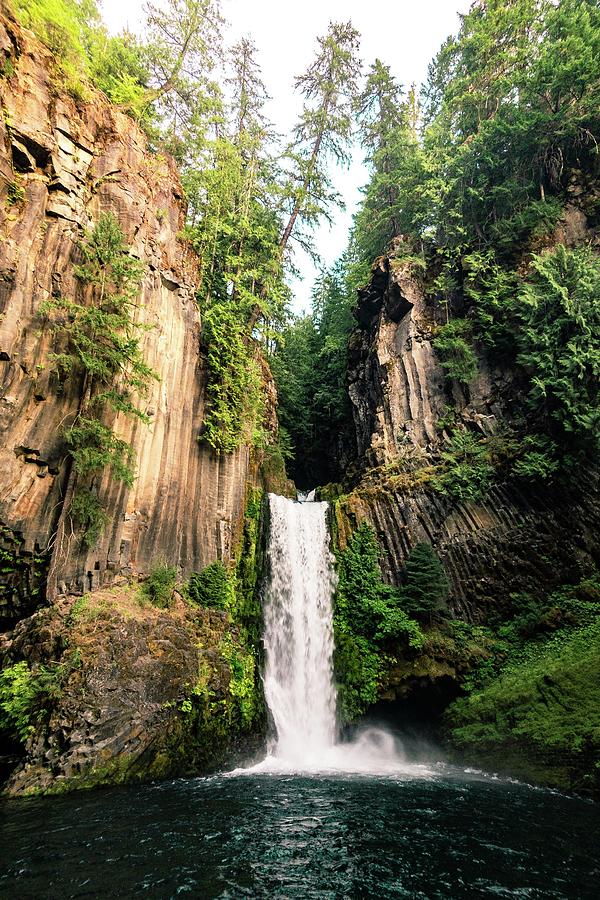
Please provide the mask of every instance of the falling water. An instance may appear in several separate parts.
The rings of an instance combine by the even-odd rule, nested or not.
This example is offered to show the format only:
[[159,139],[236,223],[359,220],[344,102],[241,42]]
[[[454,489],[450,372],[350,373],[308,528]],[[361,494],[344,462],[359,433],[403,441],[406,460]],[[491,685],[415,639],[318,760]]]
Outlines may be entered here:
[[427,774],[422,766],[407,766],[398,742],[389,732],[369,727],[354,741],[339,742],[336,720],[337,695],[333,675],[333,600],[335,577],[327,524],[327,503],[312,501],[310,494],[300,503],[271,494],[269,498],[270,514],[270,533],[268,551],[270,574],[266,591],[264,613],[264,638],[266,657],[264,679],[265,695],[273,720],[275,733],[271,739],[268,758],[251,771],[340,771],[349,772]]
[[334,744],[336,735],[336,693],[333,680],[333,650],[332,597],[335,579],[326,519],[327,504],[323,502],[296,502],[270,494],[270,533],[269,552],[270,574],[265,607],[265,632],[266,667],[264,677],[265,695],[272,714],[277,734],[271,749],[273,756],[297,763],[315,763]]

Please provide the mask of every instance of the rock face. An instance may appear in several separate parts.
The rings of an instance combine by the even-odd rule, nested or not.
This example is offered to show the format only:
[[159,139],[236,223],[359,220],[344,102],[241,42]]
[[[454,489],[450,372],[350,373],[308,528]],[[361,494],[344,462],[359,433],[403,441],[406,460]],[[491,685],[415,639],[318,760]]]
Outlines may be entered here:
[[[53,57],[31,35],[0,16],[0,60],[3,64],[0,91],[4,114],[0,121],[0,334],[0,551],[3,561],[11,559],[0,601],[0,616],[9,623],[33,611],[42,595],[46,569],[51,566],[53,593],[82,592],[110,583],[117,573],[148,572],[156,562],[169,561],[184,576],[217,558],[230,559],[241,519],[250,451],[244,447],[231,456],[218,457],[197,442],[204,409],[204,366],[199,350],[200,317],[195,300],[195,261],[178,234],[184,223],[185,205],[177,173],[172,160],[149,152],[145,138],[134,122],[97,95],[89,102],[77,102],[56,90],[51,76]],[[81,399],[81,385],[71,378],[59,390],[48,371],[54,338],[39,315],[40,304],[53,295],[76,296],[77,285],[72,266],[81,260],[77,241],[105,210],[115,214],[133,254],[146,265],[137,317],[148,329],[142,340],[146,362],[161,375],[145,402],[151,426],[117,420],[115,431],[135,448],[137,476],[131,491],[107,476],[100,487],[100,498],[110,514],[110,524],[98,545],[89,551],[67,530],[58,542],[54,538],[69,476],[62,434],[76,416]]]
[[136,585],[101,590],[80,599],[66,598],[50,608],[41,609],[19,624],[1,649],[15,658],[24,657],[33,665],[54,660],[51,691],[41,700],[41,717],[25,748],[26,752],[2,789],[10,795],[48,793],[176,775],[195,774],[249,755],[259,744],[264,722],[264,708],[259,694],[242,713],[236,695],[232,658],[249,659],[240,631],[232,627],[226,612],[190,607],[180,598],[166,611],[142,602]]
[[600,527],[599,471],[580,470],[576,485],[543,487],[512,479],[495,485],[480,501],[460,504],[431,489],[430,481],[437,455],[448,437],[438,422],[449,413],[483,438],[511,421],[512,406],[518,399],[520,387],[513,372],[492,368],[480,350],[478,374],[467,390],[447,381],[432,343],[434,323],[445,321],[444,312],[425,296],[419,277],[412,274],[407,264],[392,257],[378,260],[371,283],[361,294],[357,316],[359,324],[351,338],[349,384],[359,451],[358,468],[362,473],[354,489],[335,502],[337,534],[342,547],[350,530],[363,519],[371,523],[385,552],[382,565],[387,580],[399,584],[408,552],[418,541],[433,543],[453,584],[452,602],[456,616],[472,621],[483,621],[491,608],[500,609],[513,592],[531,590],[535,593],[587,576],[594,562],[600,561],[597,537]]
[[440,445],[442,438],[437,425],[450,407],[457,408],[463,421],[472,423],[485,434],[491,433],[505,409],[503,397],[509,384],[513,387],[511,373],[491,370],[482,356],[478,375],[467,393],[456,384],[449,392],[443,370],[432,345],[433,329],[445,321],[443,310],[426,297],[421,279],[415,275],[410,264],[392,256],[379,258],[375,263],[369,285],[360,292],[357,314],[359,325],[350,338],[349,389],[357,440],[359,462],[363,468],[377,467],[406,456],[411,450],[424,451]]
[[[599,692],[592,663],[598,625],[582,630],[563,628],[561,641],[542,643],[569,615],[564,590],[534,632],[511,632],[514,621],[536,602],[544,603],[559,586],[587,584],[580,597],[596,598],[594,580],[600,560],[600,488],[598,465],[581,463],[574,477],[547,484],[519,479],[501,454],[511,455],[506,433],[522,434],[523,389],[518,372],[492,366],[482,347],[475,347],[477,373],[466,389],[446,377],[434,346],[435,326],[446,322],[446,311],[424,292],[423,275],[413,271],[401,241],[388,257],[377,260],[370,285],[361,292],[357,314],[358,325],[350,341],[349,387],[358,447],[354,473],[344,486],[331,488],[333,544],[342,550],[359,523],[368,521],[379,540],[384,581],[401,586],[410,550],[422,542],[433,545],[451,582],[448,617],[420,617],[425,642],[416,649],[400,638],[378,647],[377,715],[382,714],[402,728],[412,720],[435,733],[455,760],[561,788],[598,794],[598,742],[593,732]],[[463,502],[435,488],[451,454],[443,455],[457,428],[498,449],[494,479],[478,501]],[[585,234],[584,215],[568,210],[553,240],[577,245]],[[546,649],[547,656],[533,664],[524,650],[519,669],[514,648]],[[340,684],[352,683],[352,671],[337,671]],[[463,312],[458,291],[452,313]],[[514,668],[501,668],[512,652]],[[513,634],[512,642],[501,643],[503,634]]]

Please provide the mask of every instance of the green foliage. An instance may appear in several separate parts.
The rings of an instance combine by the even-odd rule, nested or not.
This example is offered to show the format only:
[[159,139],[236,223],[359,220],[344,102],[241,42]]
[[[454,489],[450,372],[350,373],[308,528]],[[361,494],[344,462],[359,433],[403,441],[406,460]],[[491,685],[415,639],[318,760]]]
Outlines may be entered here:
[[152,570],[141,586],[142,595],[145,597],[155,606],[162,609],[167,609],[170,605],[172,596],[177,580],[177,572],[174,567],[164,564],[156,567]]
[[254,56],[256,48],[245,39],[233,50],[233,74],[229,80],[233,102],[228,122],[219,98],[213,113],[222,125],[215,139],[197,138],[195,160],[183,173],[183,181],[190,204],[191,216],[185,232],[199,257],[200,279],[198,294],[203,324],[202,338],[207,360],[207,407],[200,438],[218,452],[232,453],[243,441],[259,446],[264,445],[263,422],[264,379],[256,341],[260,338],[269,341],[272,321],[280,321],[288,295],[279,248],[281,199],[271,147],[271,136],[262,110],[266,97]]
[[401,592],[401,602],[408,613],[417,617],[426,616],[430,618],[447,613],[447,601],[450,590],[450,584],[439,559],[432,546],[426,543],[419,543],[412,548],[406,562],[404,574],[405,579]]
[[373,531],[367,523],[362,523],[353,534],[344,550],[337,553],[338,585],[335,598],[334,613],[335,652],[334,663],[343,718],[348,721],[357,717],[376,699],[385,656],[384,647],[389,641],[405,642],[407,646],[417,649],[423,645],[423,635],[417,623],[404,612],[400,591],[382,582],[379,560],[380,550]]
[[[595,774],[595,763],[600,753],[600,707],[598,703],[598,685],[600,681],[600,617],[592,625],[572,631],[562,631],[527,658],[516,661],[486,686],[453,703],[447,712],[446,719],[452,743],[464,752],[505,754],[505,765],[513,763],[514,755],[518,756],[524,769],[540,764],[542,778],[549,778],[565,787],[592,788]],[[571,782],[574,771],[576,783]]]
[[186,593],[190,600],[200,606],[217,609],[228,610],[234,606],[234,587],[231,581],[230,576],[222,561],[218,560],[206,566],[200,573],[191,573],[186,589]]
[[10,180],[7,185],[7,201],[8,205],[13,206],[22,203],[25,197],[25,190],[19,183],[17,180]]
[[145,328],[133,320],[143,269],[139,262],[128,255],[123,233],[113,214],[107,213],[100,216],[96,225],[79,245],[83,262],[74,269],[81,286],[82,299],[75,300],[59,295],[43,303],[40,310],[65,348],[53,356],[54,367],[61,377],[77,377],[82,379],[82,406],[75,421],[65,432],[65,439],[79,480],[74,498],[73,520],[85,527],[84,539],[89,547],[98,540],[106,520],[100,505],[94,480],[107,466],[115,477],[131,487],[134,477],[132,446],[116,435],[106,419],[117,414],[147,422],[147,416],[135,401],[135,397],[146,394],[150,381],[159,377],[144,361],[139,335]]
[[[594,789],[595,759],[600,751],[597,720],[599,671],[598,656],[600,633],[600,580],[597,573],[576,584],[561,587],[548,596],[517,593],[511,595],[511,608],[492,619],[486,628],[488,648],[464,679],[463,687],[467,695],[450,705],[446,713],[446,724],[449,740],[467,758],[565,788]],[[454,622],[453,629],[468,635],[476,626]]]
[[24,742],[35,729],[32,723],[33,711],[38,692],[27,662],[21,662],[0,671],[0,728]]
[[290,176],[284,185],[284,193],[289,215],[280,239],[280,250],[283,255],[292,234],[308,251],[312,249],[306,227],[310,228],[323,216],[328,217],[330,206],[340,200],[333,188],[327,164],[332,159],[339,163],[347,163],[349,159],[349,146],[353,131],[352,100],[356,96],[360,65],[358,56],[359,36],[351,22],[343,23],[330,22],[327,34],[317,39],[318,47],[315,57],[306,71],[296,79],[295,85],[305,99],[301,116],[294,129],[294,141],[288,146],[284,158],[289,163]]
[[261,490],[248,485],[244,523],[241,541],[236,553],[237,561],[235,571],[235,605],[233,611],[236,622],[243,628],[248,642],[255,648],[259,646],[262,634],[262,607],[259,592],[259,579],[262,571],[261,542],[261,521],[263,494]]
[[[448,310],[467,300],[466,318],[452,319],[433,340],[448,376],[468,385],[476,370],[472,341],[486,345],[503,364],[520,365],[530,420],[527,432],[553,440],[558,450],[549,454],[532,447],[520,453],[515,472],[521,477],[549,478],[584,445],[593,453],[598,444],[598,253],[588,248],[536,253],[550,238],[575,190],[592,223],[597,216],[597,204],[581,173],[596,173],[600,130],[600,11],[596,3],[573,0],[514,0],[475,4],[461,20],[460,32],[446,41],[431,66],[420,111],[413,96],[406,102],[388,69],[378,62],[371,68],[358,108],[359,132],[372,174],[355,221],[351,240],[361,265],[383,252],[393,236],[400,234],[428,261],[428,294]],[[476,473],[453,469],[453,488],[456,495],[482,493],[486,480],[485,467],[476,466]],[[470,486],[474,473],[481,485]]]
[[513,466],[513,473],[524,480],[531,481],[548,481],[559,471],[560,465],[557,455],[557,446],[550,438],[544,435],[528,435],[521,442],[519,448],[519,455]]
[[41,714],[44,702],[56,695],[59,690],[61,672],[57,667],[53,670],[40,666],[33,672],[25,660],[0,670],[0,730],[23,743],[27,740],[33,732]]
[[74,462],[75,471],[81,475],[95,474],[109,465],[114,475],[129,486],[133,484],[134,474],[131,464],[133,456],[133,449],[128,443],[118,438],[110,427],[102,424],[98,419],[81,416],[74,425],[65,431],[65,439]]
[[558,646],[568,639],[571,631],[592,625],[600,615],[600,582],[597,574],[576,584],[562,587],[547,596],[535,596],[525,593],[515,593],[511,595],[511,609],[500,617],[490,619],[490,624],[494,630],[494,656],[475,668],[466,678],[464,687],[468,691],[483,688],[505,671],[536,659],[545,653],[548,646]]
[[363,202],[355,217],[351,240],[356,254],[361,261],[368,263],[387,249],[392,239],[411,228],[414,218],[422,215],[419,181],[423,178],[423,154],[419,144],[417,130],[418,112],[414,87],[410,92],[408,99],[404,100],[402,89],[391,74],[390,68],[377,59],[369,70],[363,90],[356,102],[359,137],[367,153],[366,161],[371,171],[371,178],[366,188]]
[[600,344],[598,340],[600,317],[600,258],[589,248],[570,249],[558,244],[553,250],[532,255],[528,271],[523,274],[508,273],[495,261],[492,253],[472,254],[469,260],[468,294],[473,302],[483,339],[497,352],[521,365],[527,376],[526,402],[533,425],[541,433],[529,435],[527,451],[515,467],[521,477],[548,477],[558,471],[562,457],[567,458],[572,449],[598,447],[600,439],[600,408],[596,386],[600,371]]
[[353,632],[350,627],[345,630],[338,624],[335,631],[334,669],[336,675],[341,719],[347,722],[354,720],[378,701],[379,689],[384,663],[380,649],[370,640]]
[[[86,59],[85,55],[82,14],[84,9],[74,0],[12,0],[16,12],[24,25],[34,31],[37,36],[52,52],[63,81],[74,96],[78,98],[82,96],[84,89],[83,83]],[[87,3],[85,8],[93,18],[97,18],[97,11],[94,3]]]
[[207,401],[208,411],[204,418],[202,431],[199,439],[207,443],[217,452],[232,453],[244,440],[256,446],[262,443],[262,421],[264,417],[263,383],[254,348],[247,339],[245,322],[235,304],[225,302],[212,304],[205,312],[203,322],[203,339],[207,354]]
[[220,651],[229,666],[230,671],[229,692],[239,712],[242,726],[249,727],[254,723],[259,707],[256,688],[256,665],[253,652],[235,645],[227,634],[220,644]]
[[53,60],[61,85],[77,100],[87,99],[90,85],[103,90],[113,102],[121,104],[136,117],[149,123],[152,115],[145,100],[148,70],[144,60],[144,50],[129,33],[111,37],[102,23],[95,0],[11,0],[20,21],[27,27],[32,29],[36,35],[53,53]]
[[477,374],[477,360],[472,345],[472,325],[468,320],[457,318],[438,328],[434,339],[432,343],[439,355],[447,378],[456,380],[467,386]]
[[82,528],[84,533],[84,543],[89,549],[97,543],[109,521],[109,517],[101,504],[96,492],[92,489],[82,487],[75,491],[70,508],[70,514],[76,526]]
[[0,65],[0,78],[9,80],[14,74],[15,70],[14,65],[11,59],[7,57]]
[[519,352],[517,359],[531,374],[531,385],[527,402],[533,410],[558,426],[562,432],[590,442],[596,448],[600,448],[600,401],[598,390],[600,375],[600,258],[587,247],[570,250],[559,244],[551,253],[536,255],[532,258],[531,272],[517,296],[515,313],[519,323],[518,340]]
[[335,480],[338,476],[336,457],[341,436],[350,429],[351,413],[346,384],[348,339],[354,324],[351,311],[355,301],[355,285],[352,280],[350,258],[348,253],[328,271],[321,272],[313,289],[313,310],[311,315],[292,320],[277,336],[271,366],[278,390],[278,415],[282,426],[291,439],[290,472],[299,488],[308,488]]
[[[227,666],[219,665],[218,674],[219,681],[223,676],[223,669],[229,679],[215,692],[211,683],[212,663],[201,653],[198,681],[180,707],[190,722],[199,722],[204,734],[219,733],[222,741],[230,740],[232,735],[255,729],[261,724],[264,714],[259,664],[262,628],[262,610],[258,593],[260,521],[262,502],[262,491],[248,486],[247,498],[242,538],[236,552],[237,560],[235,570],[231,571],[218,561],[193,574],[184,588],[184,593],[190,602],[204,608],[208,612],[202,617],[207,624],[215,620],[207,610],[222,610],[226,612],[227,630],[219,637],[218,654]],[[218,621],[223,622],[223,617],[219,616]]]
[[157,127],[157,113],[149,101],[148,87],[150,75],[146,48],[138,42],[135,36],[125,31],[120,36],[109,35],[102,26],[87,30],[88,71],[90,80],[93,85],[104,92],[113,103],[119,106],[133,118],[154,138]]
[[491,483],[495,471],[488,443],[484,440],[478,440],[471,432],[464,430],[457,430],[452,435],[445,450],[441,454],[443,469],[441,473],[436,475],[432,482],[434,488],[444,495],[452,497],[460,502],[477,500],[483,496]]

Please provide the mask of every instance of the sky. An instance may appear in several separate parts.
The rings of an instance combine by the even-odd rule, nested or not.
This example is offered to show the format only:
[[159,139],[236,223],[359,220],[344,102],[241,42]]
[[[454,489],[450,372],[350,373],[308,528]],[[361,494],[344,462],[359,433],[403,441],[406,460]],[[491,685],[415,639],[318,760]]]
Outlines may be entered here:
[[[293,92],[293,78],[306,69],[314,56],[317,36],[326,32],[330,21],[351,21],[361,35],[361,56],[366,67],[378,57],[391,68],[393,74],[402,85],[420,84],[425,80],[429,63],[447,36],[457,31],[460,24],[459,14],[468,12],[472,0],[325,0],[297,0],[293,3],[282,0],[222,0],[223,13],[229,24],[225,37],[229,45],[242,36],[250,35],[257,46],[265,84],[272,98],[267,111],[277,131],[285,135],[291,131],[301,109],[301,98]],[[350,169],[334,171],[334,185],[345,199],[346,211],[334,211],[332,228],[325,222],[315,233],[315,242],[325,265],[330,266],[345,248],[354,210],[360,199],[360,187],[366,183],[368,175],[361,161],[361,153],[356,149]],[[144,0],[100,0],[103,17],[110,30],[116,33],[126,26],[133,32],[141,30]],[[309,310],[311,288],[317,273],[309,258],[298,253],[297,263],[303,278],[292,282],[295,297],[293,308],[298,313]]]

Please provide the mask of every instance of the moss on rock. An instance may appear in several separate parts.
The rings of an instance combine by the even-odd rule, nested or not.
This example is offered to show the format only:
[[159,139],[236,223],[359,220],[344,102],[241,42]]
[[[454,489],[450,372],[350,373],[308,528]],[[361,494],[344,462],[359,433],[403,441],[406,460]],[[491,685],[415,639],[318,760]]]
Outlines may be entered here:
[[[37,666],[52,663],[66,672],[59,689],[49,701],[44,720],[25,737],[22,760],[4,787],[8,794],[59,793],[63,791],[205,772],[253,754],[263,739],[266,717],[261,681],[259,648],[261,609],[256,593],[259,572],[261,493],[249,488],[247,514],[235,564],[227,573],[228,591],[221,610],[188,602],[175,590],[164,609],[151,604],[138,584],[125,584],[62,602],[19,623],[6,650],[5,665],[27,659]],[[76,657],[77,665],[65,666]]]
[[447,744],[462,758],[549,785],[600,795],[600,619],[588,626],[571,632],[560,632],[538,648],[532,647],[522,660],[511,663],[492,681],[483,688],[455,701],[446,712]]

